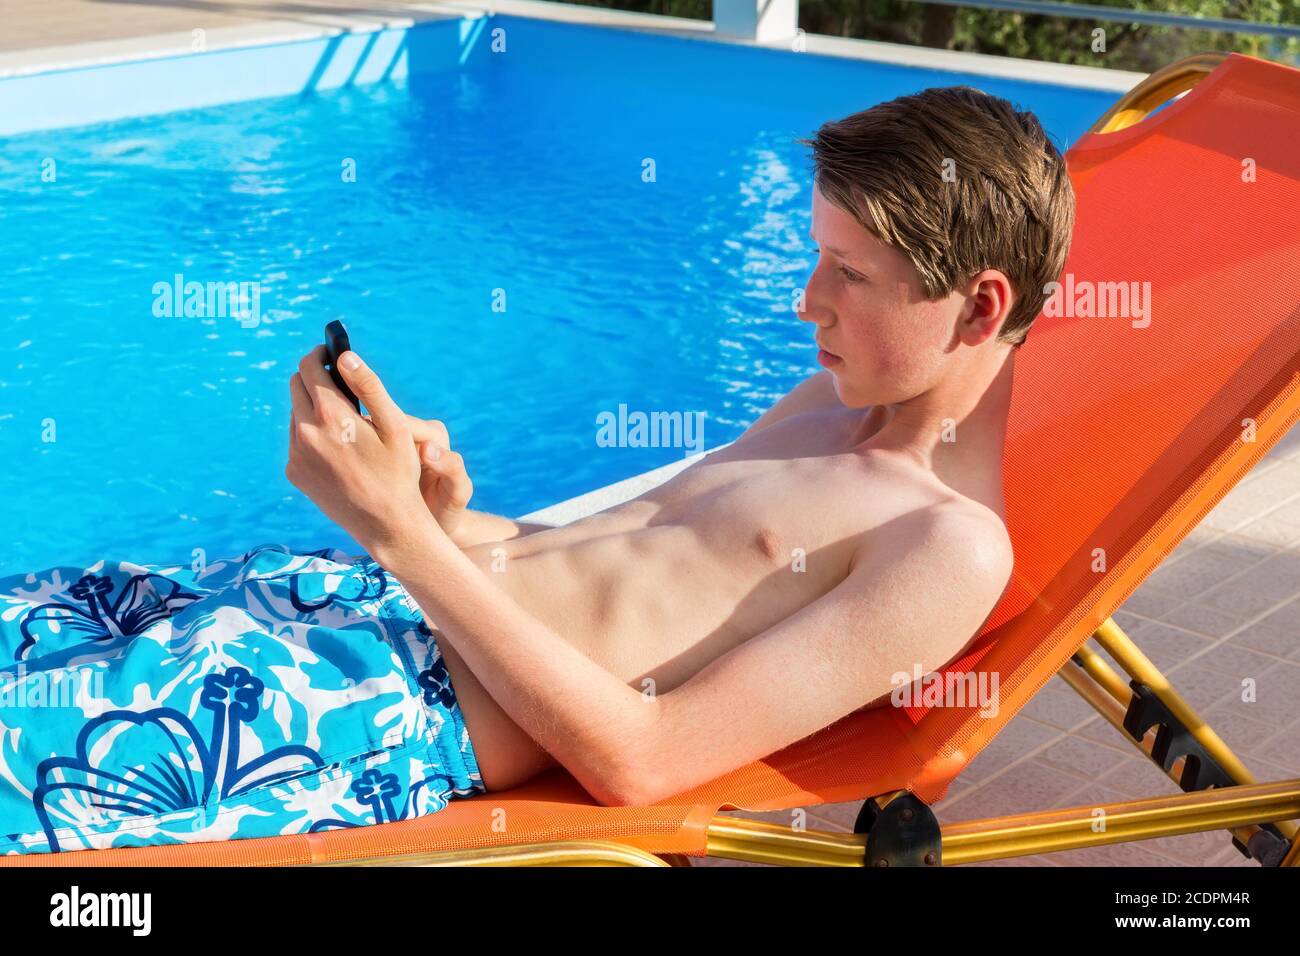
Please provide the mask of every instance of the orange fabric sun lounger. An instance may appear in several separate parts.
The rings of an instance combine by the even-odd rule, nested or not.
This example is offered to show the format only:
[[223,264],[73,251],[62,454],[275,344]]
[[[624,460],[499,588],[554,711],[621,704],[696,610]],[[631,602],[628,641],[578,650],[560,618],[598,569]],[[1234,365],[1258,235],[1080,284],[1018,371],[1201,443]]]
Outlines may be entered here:
[[299,836],[190,845],[7,857],[3,863],[23,865],[265,865],[336,861],[558,841],[610,841],[656,854],[703,855],[709,822],[724,807],[762,811],[860,799],[904,789],[932,803],[1197,523],[1300,417],[1300,151],[1300,70],[1232,54],[1186,95],[1134,127],[1083,137],[1067,154],[1079,209],[1060,302],[1039,318],[1018,357],[1004,466],[1009,522],[1017,558],[1013,582],[967,654],[944,670],[997,672],[1000,704],[993,716],[972,707],[863,709],[775,755],[651,807],[601,807],[558,768],[516,789],[453,802],[444,811],[410,821]]

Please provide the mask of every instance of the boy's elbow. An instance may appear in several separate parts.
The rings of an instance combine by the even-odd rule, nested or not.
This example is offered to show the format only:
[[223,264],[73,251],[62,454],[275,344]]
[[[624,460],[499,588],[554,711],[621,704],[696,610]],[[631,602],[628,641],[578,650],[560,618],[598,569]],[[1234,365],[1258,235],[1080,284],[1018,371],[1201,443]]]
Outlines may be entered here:
[[630,730],[620,734],[616,755],[610,754],[606,772],[600,775],[600,793],[590,792],[604,806],[650,806],[681,790],[669,773],[678,763],[664,735],[662,697],[650,699],[658,707],[647,708],[639,701],[637,714],[642,722]]
[[613,807],[628,807],[653,805],[671,793],[661,786],[641,778],[630,776],[617,782],[611,782],[602,788],[602,792],[598,795],[593,794],[601,805]]
[[617,771],[607,774],[598,793],[592,793],[601,805],[608,806],[650,806],[677,792],[672,783],[662,774],[648,768],[643,764],[621,766]]

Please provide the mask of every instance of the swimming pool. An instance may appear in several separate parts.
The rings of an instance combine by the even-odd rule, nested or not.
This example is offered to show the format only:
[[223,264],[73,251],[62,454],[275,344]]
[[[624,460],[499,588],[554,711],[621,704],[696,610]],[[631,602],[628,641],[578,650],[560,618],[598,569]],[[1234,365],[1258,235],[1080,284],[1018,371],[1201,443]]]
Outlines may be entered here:
[[[355,545],[284,480],[290,375],[328,320],[339,318],[407,412],[446,421],[476,484],[474,507],[515,515],[674,460],[691,450],[598,442],[597,417],[642,411],[703,415],[705,447],[727,442],[815,366],[811,335],[789,307],[814,263],[808,233],[811,182],[806,149],[792,143],[824,121],[926,86],[969,82],[1034,110],[1064,148],[1116,99],[1115,93],[496,16],[509,41],[504,55],[476,54],[462,65],[365,85],[7,137],[0,152],[0,255],[10,268],[0,291],[0,456],[0,520],[7,533],[0,569],[11,571],[111,557],[156,562],[234,554],[268,540],[306,548]],[[187,282],[257,284],[255,313],[186,316],[162,303]],[[444,21],[412,31],[454,30]]]

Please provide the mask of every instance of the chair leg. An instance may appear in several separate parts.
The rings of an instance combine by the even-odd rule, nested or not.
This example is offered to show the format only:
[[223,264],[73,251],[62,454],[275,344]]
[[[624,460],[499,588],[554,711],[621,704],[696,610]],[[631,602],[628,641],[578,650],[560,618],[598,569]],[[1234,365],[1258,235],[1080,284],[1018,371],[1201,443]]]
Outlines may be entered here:
[[929,806],[910,791],[902,790],[865,800],[854,825],[854,833],[867,835],[864,865],[870,867],[928,867],[942,865],[942,835],[937,819]]
[[[1167,679],[1111,618],[1092,636],[1132,678],[1128,684],[1087,644],[1074,655],[1072,663],[1057,673],[1174,781],[1187,792],[1257,782],[1229,747],[1173,688]],[[1285,821],[1274,824],[1250,825],[1233,828],[1233,842],[1242,854],[1267,866],[1277,866],[1287,854],[1297,834],[1295,825]]]

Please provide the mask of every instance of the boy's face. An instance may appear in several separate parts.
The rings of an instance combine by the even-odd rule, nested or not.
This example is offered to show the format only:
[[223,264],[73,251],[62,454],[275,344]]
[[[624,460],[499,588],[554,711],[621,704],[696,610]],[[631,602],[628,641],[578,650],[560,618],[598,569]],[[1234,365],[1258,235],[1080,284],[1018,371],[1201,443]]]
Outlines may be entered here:
[[954,326],[965,298],[956,292],[934,302],[926,299],[917,270],[902,252],[885,244],[848,213],[829,202],[815,186],[810,235],[819,247],[819,261],[806,285],[801,319],[814,324],[819,353],[817,361],[832,372],[838,397],[844,405],[856,408],[896,403],[926,392],[942,371],[944,356],[953,349]]

